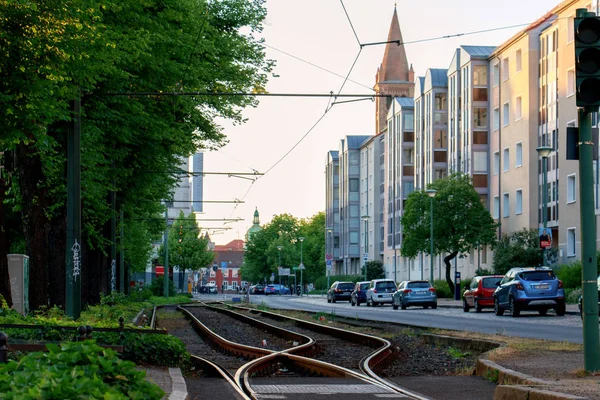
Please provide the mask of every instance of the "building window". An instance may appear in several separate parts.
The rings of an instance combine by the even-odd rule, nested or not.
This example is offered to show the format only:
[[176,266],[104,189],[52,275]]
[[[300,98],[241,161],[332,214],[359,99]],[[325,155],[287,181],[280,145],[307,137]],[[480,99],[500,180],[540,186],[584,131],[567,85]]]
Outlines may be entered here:
[[567,97],[571,96],[575,94],[575,73],[574,69],[572,69],[567,71]]
[[352,192],[358,192],[359,190],[359,179],[353,178],[354,179],[349,179],[349,191]]
[[509,79],[509,58],[507,57],[502,60],[502,75],[503,81],[505,81]]
[[516,144],[516,167],[518,167],[522,166],[522,143],[520,142]]
[[358,244],[359,242],[359,233],[355,231],[351,231],[350,234],[350,244]]
[[499,73],[499,63],[497,63],[493,65],[493,85],[494,87],[499,85],[500,78]]
[[516,65],[516,71],[514,72],[518,72],[522,70],[522,53],[520,49],[516,51],[516,55],[515,59]]
[[574,257],[576,254],[576,241],[575,243],[576,237],[575,228],[571,228],[567,229],[567,256],[570,257]]
[[473,86],[487,86],[487,66],[485,65],[474,65],[472,70],[473,76]]
[[487,152],[482,152],[476,151],[472,154],[474,155],[473,162],[473,168],[475,172],[487,172]]
[[473,127],[476,128],[487,128],[487,108],[483,107],[474,107],[473,110]]
[[516,97],[515,106],[515,120],[520,120],[522,117],[522,98],[523,97],[520,96]]
[[414,117],[413,112],[404,112],[403,121],[403,130],[406,131],[412,131],[414,128]]
[[503,106],[503,126],[507,126],[509,123],[509,104],[507,101]]
[[495,152],[494,155],[494,164],[493,171],[494,175],[497,175],[499,173],[500,167],[500,156],[499,152]]
[[410,148],[408,149],[404,149],[403,152],[403,164],[414,164],[414,148]]
[[522,214],[522,190],[520,189],[516,191],[515,208],[515,214]]
[[567,203],[572,203],[576,201],[576,178],[575,174],[573,174],[567,176]]
[[237,278],[238,276],[238,269],[232,269],[232,278]]
[[494,196],[493,209],[493,217],[494,219],[498,219],[499,217],[499,213],[500,203],[499,196]]
[[509,171],[510,165],[509,148],[505,148],[503,151],[503,171],[505,172]]
[[503,206],[502,204],[503,210],[503,216],[504,218],[508,218],[509,216],[509,195],[508,193],[504,193],[503,196]]
[[494,125],[493,130],[495,131],[499,130],[500,126],[500,116],[499,107],[496,107],[494,110]]
[[570,16],[569,18],[568,16],[567,31],[567,43],[569,43],[573,41],[574,39],[574,16]]
[[438,111],[443,111],[447,110],[447,104],[446,93],[436,93],[435,96],[435,110]]

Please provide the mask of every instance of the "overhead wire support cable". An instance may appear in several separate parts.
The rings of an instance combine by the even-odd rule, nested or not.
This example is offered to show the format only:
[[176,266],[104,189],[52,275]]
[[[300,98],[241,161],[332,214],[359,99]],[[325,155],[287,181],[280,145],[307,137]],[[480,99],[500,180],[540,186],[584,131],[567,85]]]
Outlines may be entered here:
[[[120,93],[112,92],[95,94],[99,96],[130,96],[135,97],[152,96],[156,97],[165,96],[246,96],[269,97],[330,97],[332,93],[272,93],[266,92],[262,93],[246,92],[183,92],[160,91],[156,92],[126,92]],[[385,94],[374,94],[338,94],[337,97],[359,98],[364,97],[392,97],[391,95]],[[348,74],[344,81],[344,82],[348,80]]]
[[401,44],[400,40],[393,40],[391,41],[375,42],[360,44],[360,47],[363,48],[363,47],[377,45],[394,43],[398,45],[399,47],[402,43]]
[[343,0],[340,0],[342,7],[347,18],[351,28],[357,41],[360,47],[361,44],[355,29],[350,18],[348,13],[343,2]]

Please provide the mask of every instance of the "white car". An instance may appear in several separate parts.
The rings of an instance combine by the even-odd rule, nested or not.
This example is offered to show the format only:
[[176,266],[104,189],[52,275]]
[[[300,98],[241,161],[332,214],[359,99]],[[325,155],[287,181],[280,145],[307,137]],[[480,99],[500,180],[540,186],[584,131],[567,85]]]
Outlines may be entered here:
[[374,306],[379,304],[390,303],[390,305],[393,301],[393,294],[396,290],[396,284],[394,280],[388,279],[375,279],[370,282],[369,287],[366,294],[366,306]]

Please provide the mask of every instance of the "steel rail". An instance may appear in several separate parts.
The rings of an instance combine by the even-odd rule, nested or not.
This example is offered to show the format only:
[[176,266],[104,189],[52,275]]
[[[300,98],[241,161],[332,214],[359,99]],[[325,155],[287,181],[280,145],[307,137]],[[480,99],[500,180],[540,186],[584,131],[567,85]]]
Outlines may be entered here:
[[[363,372],[364,376],[396,392],[417,400],[427,400],[428,398],[392,383],[378,376],[374,371],[380,364],[384,363],[393,352],[391,344],[388,340],[374,336],[323,325],[316,323],[267,311],[238,306],[233,307],[253,313],[262,314],[274,319],[292,321],[303,328],[341,338],[345,340],[374,347],[375,351],[362,359],[359,364],[359,369]],[[236,373],[236,381],[239,383],[238,373]]]
[[191,354],[190,359],[191,363],[196,367],[200,367],[204,371],[211,373],[211,374],[223,379],[239,396],[243,400],[252,400],[246,394],[238,385],[234,380],[234,377],[223,367],[207,359],[192,355]]

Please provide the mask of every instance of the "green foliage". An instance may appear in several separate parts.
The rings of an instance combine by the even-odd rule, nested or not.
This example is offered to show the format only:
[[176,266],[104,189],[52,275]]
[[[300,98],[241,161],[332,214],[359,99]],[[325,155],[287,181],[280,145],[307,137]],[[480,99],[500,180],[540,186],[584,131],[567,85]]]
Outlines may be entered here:
[[[313,282],[325,272],[325,263],[324,259],[325,249],[324,236],[325,217],[322,211],[309,218],[299,220],[294,216],[287,214],[276,215],[269,223],[263,226],[261,231],[255,232],[246,243],[246,249],[244,257],[244,264],[241,269],[241,274],[244,280],[252,282],[265,282],[274,272],[277,277],[277,267],[281,258],[281,266],[292,268],[300,264],[301,259],[306,268],[303,272],[304,282]],[[301,243],[299,237],[305,238]],[[277,250],[280,245],[282,250]]]
[[499,274],[505,274],[510,268],[517,267],[537,266],[542,264],[542,253],[539,244],[538,230],[523,228],[522,230],[505,234],[501,238],[494,247],[494,258],[493,265],[494,273]]
[[475,272],[475,276],[481,276],[492,275],[494,274],[492,270],[490,270],[483,268],[477,268]]
[[100,303],[102,305],[114,306],[119,304],[123,304],[127,302],[128,300],[127,296],[121,292],[116,291],[112,291],[109,295],[104,296],[106,295],[101,294],[101,298]]
[[[331,275],[329,278],[329,283],[330,285],[337,281],[345,281],[356,282],[365,280],[363,275]],[[327,276],[320,276],[314,283],[315,289],[320,290],[325,290],[325,293],[329,287],[327,285]]]
[[137,370],[134,363],[121,360],[113,350],[100,347],[92,341],[64,343],[60,346],[48,344],[48,352],[37,352],[26,355],[18,362],[10,361],[6,364],[0,364],[0,392],[5,400],[62,399],[140,399],[161,399],[164,393],[159,386],[144,380],[145,372]]
[[177,295],[166,298],[163,296],[154,296],[149,299],[150,303],[157,306],[160,305],[177,304],[188,303],[191,297],[187,294],[179,294]]
[[562,281],[565,288],[577,288],[581,287],[582,283],[582,264],[580,260],[578,260],[573,263],[559,266],[555,271],[558,278]]
[[567,303],[572,304],[577,304],[579,299],[582,294],[582,289],[580,288],[574,288],[576,289],[569,288],[565,288],[565,296]]
[[132,301],[140,301],[138,302],[148,301],[153,295],[152,291],[150,287],[144,286],[144,287],[132,289],[130,292],[129,296]]
[[[152,295],[157,296],[164,296],[164,275],[162,276],[158,276],[153,279],[151,283],[150,288]],[[176,295],[176,289],[173,281],[169,278],[169,297]]]
[[178,338],[172,335],[154,334],[143,334],[126,332],[123,339],[118,339],[115,334],[112,338],[113,344],[121,344],[124,346],[123,357],[138,364],[147,364],[174,367],[182,365],[189,361],[189,355],[183,342]]
[[455,359],[459,359],[467,357],[471,355],[472,353],[468,351],[464,351],[452,347],[448,347],[450,348],[447,348],[447,352],[451,357]]
[[369,261],[365,264],[367,269],[367,280],[380,279],[385,278],[385,273],[384,266],[382,262],[378,260],[372,260],[374,261]]
[[446,280],[434,280],[434,287],[436,291],[438,298],[452,298],[453,294],[450,290],[449,284],[448,284]]

